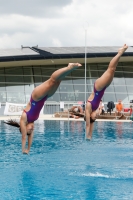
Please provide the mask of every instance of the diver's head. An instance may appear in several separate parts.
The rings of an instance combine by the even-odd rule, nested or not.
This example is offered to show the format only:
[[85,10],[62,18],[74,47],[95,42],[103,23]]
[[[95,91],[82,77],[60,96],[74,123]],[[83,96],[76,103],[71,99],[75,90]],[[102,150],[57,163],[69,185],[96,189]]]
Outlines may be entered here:
[[90,115],[90,117],[94,120],[96,120],[97,116],[97,112],[95,111],[93,111]]
[[[95,111],[93,111],[90,116],[90,123],[94,123],[96,120],[97,116],[97,112]],[[84,116],[84,120],[86,121],[86,116]]]
[[34,123],[32,122],[30,123],[29,123],[26,125],[27,135],[29,135],[33,132],[34,128]]
[[[34,128],[34,123],[29,123],[26,125],[27,135],[29,135],[33,132]],[[22,135],[21,128],[22,127],[19,127],[19,130]]]

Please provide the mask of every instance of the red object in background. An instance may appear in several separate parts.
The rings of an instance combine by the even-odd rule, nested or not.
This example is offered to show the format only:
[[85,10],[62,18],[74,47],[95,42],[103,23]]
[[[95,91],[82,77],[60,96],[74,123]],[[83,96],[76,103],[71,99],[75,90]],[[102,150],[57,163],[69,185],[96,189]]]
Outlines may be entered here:
[[130,108],[124,108],[124,112],[129,112],[130,110]]

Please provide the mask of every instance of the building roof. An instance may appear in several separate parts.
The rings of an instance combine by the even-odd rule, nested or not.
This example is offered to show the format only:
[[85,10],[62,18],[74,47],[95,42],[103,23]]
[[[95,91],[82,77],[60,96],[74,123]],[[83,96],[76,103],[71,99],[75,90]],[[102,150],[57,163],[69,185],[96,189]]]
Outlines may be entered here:
[[[12,49],[0,49],[0,62],[20,61],[33,60],[59,59],[63,59],[80,58],[84,58],[85,56],[85,47],[22,47],[19,49],[20,48]],[[110,57],[115,56],[117,52],[120,47],[116,46],[94,46],[92,47],[86,47],[86,54],[87,58]],[[131,45],[123,55],[124,56],[133,56],[133,48]]]
[[[77,62],[84,63],[85,53],[85,47],[33,47],[25,47],[21,46],[21,48],[7,49],[0,49],[0,67],[22,66],[41,65],[50,65],[54,63],[55,64],[66,64],[69,62]],[[109,62],[116,54],[118,52],[119,46],[95,46],[91,47],[86,47],[86,54],[87,62],[90,63],[105,62]],[[131,46],[130,45],[126,52],[122,55],[121,61],[126,62],[133,62],[133,47]]]

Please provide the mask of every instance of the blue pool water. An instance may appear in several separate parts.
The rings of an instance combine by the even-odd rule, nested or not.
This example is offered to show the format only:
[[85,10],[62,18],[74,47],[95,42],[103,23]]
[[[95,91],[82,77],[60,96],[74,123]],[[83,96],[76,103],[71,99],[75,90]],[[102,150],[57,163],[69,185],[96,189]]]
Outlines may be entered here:
[[84,122],[74,121],[37,121],[34,136],[33,144],[29,155],[23,155],[21,152],[21,136],[16,128],[7,125],[0,121],[0,200],[31,200],[40,200],[91,200],[133,200],[133,190],[132,186],[133,182],[133,123],[111,122],[96,122],[92,141],[86,141],[85,139]]

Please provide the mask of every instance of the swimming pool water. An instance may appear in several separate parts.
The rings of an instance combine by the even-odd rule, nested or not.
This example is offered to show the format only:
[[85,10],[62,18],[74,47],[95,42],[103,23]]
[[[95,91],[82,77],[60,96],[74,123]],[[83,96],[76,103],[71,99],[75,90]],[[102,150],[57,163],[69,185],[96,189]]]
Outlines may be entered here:
[[29,155],[23,155],[21,152],[21,135],[17,129],[9,126],[0,121],[0,199],[3,200],[19,200],[29,199],[36,200],[66,200],[70,199],[75,200],[128,200],[133,199],[133,191],[132,187],[133,181],[133,123],[111,122],[96,122],[92,141],[86,141],[85,138],[84,122],[76,121],[37,121],[36,123],[33,143]]

